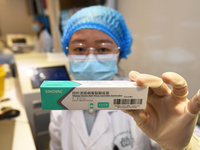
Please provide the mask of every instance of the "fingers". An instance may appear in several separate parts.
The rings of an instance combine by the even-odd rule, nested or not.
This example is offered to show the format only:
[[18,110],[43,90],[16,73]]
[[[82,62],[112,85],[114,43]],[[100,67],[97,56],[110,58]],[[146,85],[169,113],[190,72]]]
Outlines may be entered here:
[[175,73],[171,72],[166,72],[168,73],[164,73],[162,76],[163,81],[167,84],[169,84],[173,86],[172,92],[172,96],[175,98],[187,97],[188,91],[187,83],[183,77]]
[[147,75],[143,74],[143,75],[138,76],[137,80],[136,78],[137,85],[142,86],[149,87],[153,90],[155,94],[159,96],[163,96],[167,95],[171,92],[167,85],[164,83],[162,79],[151,75]]
[[164,82],[163,84],[163,80],[161,78],[154,76],[145,74],[141,74],[137,72],[133,71],[132,70],[129,74],[129,77],[131,80],[136,82],[138,86],[146,87],[150,87],[154,92],[156,94],[159,96],[164,96],[170,93],[170,91],[168,87]]
[[195,115],[199,113],[200,109],[200,89],[197,93],[188,103],[187,109],[189,112],[190,113]]
[[161,86],[163,82],[162,79],[159,78],[151,75],[145,74],[140,74],[140,73],[135,71],[131,71],[129,74],[129,78],[133,81],[137,82],[137,85],[140,86],[147,87],[156,88]]
[[131,81],[135,81],[135,80],[140,73],[135,71],[132,71],[129,73],[129,77]]
[[138,86],[149,87],[153,88],[157,88],[161,86],[163,83],[162,79],[159,78],[151,75],[143,74],[141,74],[137,76],[136,81]]
[[[182,98],[186,98],[188,93],[188,90],[187,83],[183,77],[175,73],[171,72],[167,72],[162,75],[162,79],[158,77],[150,75],[145,74],[141,74],[135,71],[131,71],[129,74],[129,77],[131,80],[136,82],[138,86],[146,87],[150,87],[157,95],[162,96],[163,96],[170,93],[170,90],[166,84],[169,84],[173,86],[172,92],[172,96],[179,99]],[[164,80],[164,84],[163,82]]]

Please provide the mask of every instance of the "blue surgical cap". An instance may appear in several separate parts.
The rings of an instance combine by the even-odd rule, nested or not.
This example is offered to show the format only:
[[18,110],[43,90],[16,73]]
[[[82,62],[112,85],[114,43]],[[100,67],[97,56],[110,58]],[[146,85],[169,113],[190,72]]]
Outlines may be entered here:
[[44,28],[49,29],[49,21],[47,16],[38,14],[39,15],[34,15],[34,19],[33,20],[38,22],[44,25]]
[[84,8],[75,13],[67,22],[65,27],[61,41],[62,41],[62,46],[64,51],[68,56],[68,50],[66,50],[66,47],[68,47],[69,42],[72,35],[77,31],[83,29],[96,29],[101,31],[109,35],[116,43],[120,48],[120,59],[123,58],[127,58],[127,55],[131,53],[132,38],[131,34],[127,26],[126,25],[125,21],[121,14],[117,11],[111,8],[103,6],[97,5],[99,6],[92,6]]

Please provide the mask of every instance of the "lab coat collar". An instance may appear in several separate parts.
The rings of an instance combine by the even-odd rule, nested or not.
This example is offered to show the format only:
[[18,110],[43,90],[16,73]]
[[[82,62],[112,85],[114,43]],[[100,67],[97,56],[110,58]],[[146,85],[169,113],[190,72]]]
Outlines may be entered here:
[[104,111],[99,111],[96,119],[92,129],[91,133],[89,137],[89,139],[87,143],[87,149],[90,149],[92,145],[94,145],[97,140],[107,131],[111,123],[110,116],[109,117],[110,113],[111,113],[117,110],[102,110]]
[[71,121],[70,119],[71,124],[75,127],[75,129],[78,133],[79,137],[81,138],[85,146],[87,145],[88,137],[89,137],[86,127],[85,119],[84,118],[83,111],[81,110],[73,110],[71,114]]
[[82,110],[74,110],[76,111],[72,111],[71,122],[72,124],[75,128],[76,129],[79,136],[83,142],[87,150],[88,149],[89,149],[108,129],[110,125],[111,121],[109,116],[110,114],[111,113],[116,111],[118,110],[107,110],[99,111],[96,119],[92,129],[90,137],[88,134],[84,117],[83,112]]

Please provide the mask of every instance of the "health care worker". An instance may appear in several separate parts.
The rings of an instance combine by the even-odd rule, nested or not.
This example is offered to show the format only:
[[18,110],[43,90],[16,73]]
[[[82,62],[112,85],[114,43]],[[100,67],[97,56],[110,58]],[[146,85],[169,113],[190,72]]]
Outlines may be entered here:
[[49,21],[47,17],[48,16],[42,15],[35,15],[33,20],[32,27],[32,28],[37,34],[36,42],[35,47],[35,52],[41,53],[48,52],[54,52],[53,45],[53,40],[49,32],[50,32],[49,29]]
[[[187,91],[186,81],[179,75],[175,73],[164,73],[162,79],[154,76],[142,74],[132,71],[129,78],[140,86],[150,86],[147,107],[145,110],[126,111],[114,110],[103,110],[91,112],[84,110],[55,110],[51,111],[51,120],[49,128],[50,132],[50,149],[53,150],[138,150],[161,150],[161,147],[171,150],[200,149],[199,140],[193,133],[195,127],[197,116],[199,109],[197,104],[200,95],[196,95],[189,103],[186,99]],[[127,27],[123,18],[120,13],[113,9],[102,6],[92,6],[83,9],[74,14],[69,20],[66,25],[62,39],[62,45],[66,54],[68,55],[70,64],[69,72],[78,80],[122,80],[126,78],[116,76],[118,71],[117,66],[118,61],[131,53],[130,49],[132,42],[131,34]],[[168,88],[166,83],[173,86],[172,92]],[[199,130],[197,127],[194,132],[199,135]]]

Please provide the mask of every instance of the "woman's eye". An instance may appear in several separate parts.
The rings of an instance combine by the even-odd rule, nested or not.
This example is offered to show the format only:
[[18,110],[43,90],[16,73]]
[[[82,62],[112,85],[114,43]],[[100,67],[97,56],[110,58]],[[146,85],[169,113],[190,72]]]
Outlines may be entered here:
[[97,51],[97,53],[102,54],[106,54],[111,53],[111,50],[107,48],[99,48]]
[[82,48],[76,48],[75,51],[80,52],[84,52],[86,50]]
[[101,48],[97,51],[101,52],[105,52],[110,51],[106,48]]

